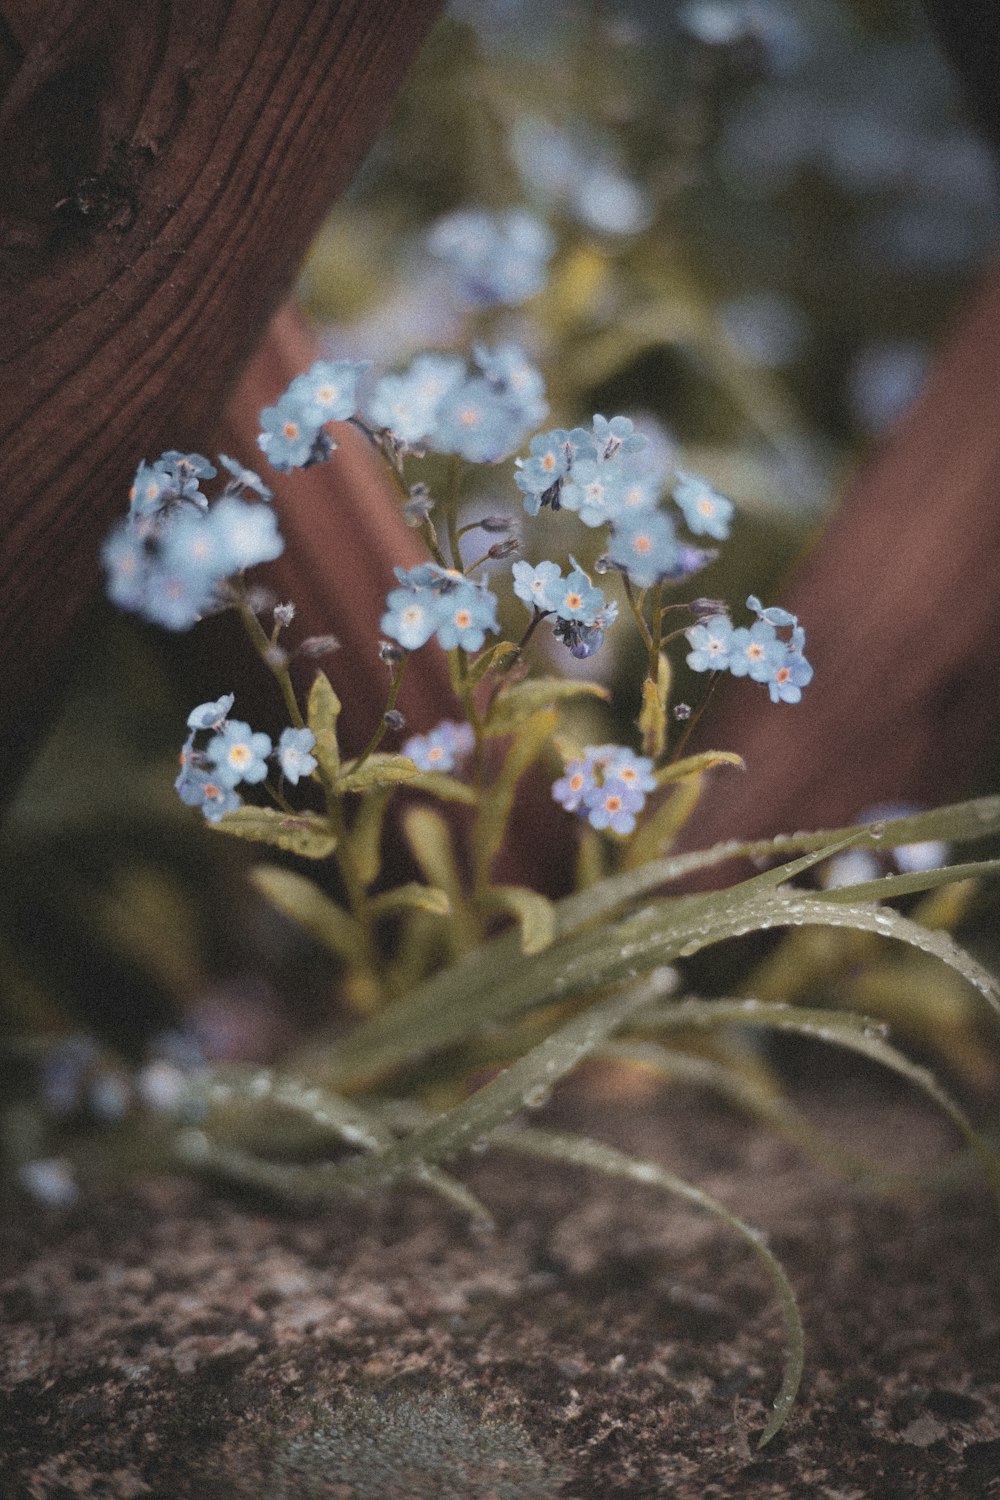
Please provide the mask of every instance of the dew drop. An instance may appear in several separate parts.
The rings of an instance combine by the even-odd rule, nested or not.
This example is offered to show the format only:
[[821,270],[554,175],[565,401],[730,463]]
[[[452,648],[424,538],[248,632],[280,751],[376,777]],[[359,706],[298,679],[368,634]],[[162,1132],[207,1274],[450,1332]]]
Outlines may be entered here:
[[886,830],[886,824],[885,820],[878,820],[870,825],[868,831],[870,836],[873,840],[878,841],[884,837]]
[[526,1108],[533,1109],[539,1109],[547,1103],[550,1097],[550,1090],[545,1084],[538,1084],[527,1090],[523,1096],[523,1103]]

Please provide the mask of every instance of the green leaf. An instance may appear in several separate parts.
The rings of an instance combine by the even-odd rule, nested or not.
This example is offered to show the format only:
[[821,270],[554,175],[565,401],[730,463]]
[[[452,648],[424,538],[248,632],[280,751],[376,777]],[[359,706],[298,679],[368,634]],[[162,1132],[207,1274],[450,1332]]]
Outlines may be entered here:
[[337,738],[337,724],[342,705],[324,672],[318,670],[310,689],[307,708],[307,725],[316,737],[314,752],[325,780],[329,782],[336,781],[340,773],[340,757]]
[[250,873],[250,880],[264,896],[286,916],[303,928],[320,943],[336,955],[354,966],[366,963],[364,934],[354,918],[321,890],[312,879],[297,872],[273,865],[258,865]]
[[638,828],[625,846],[623,868],[629,870],[639,867],[660,856],[663,849],[670,846],[698,804],[704,785],[704,778],[699,775],[690,775],[673,787],[671,793],[656,808],[641,819]]
[[491,862],[499,850],[506,832],[518,783],[533,763],[548,748],[556,722],[556,711],[550,708],[537,712],[520,725],[513,741],[503,759],[497,776],[486,797],[480,801],[473,829],[473,844],[479,888],[486,884]]
[[780,1390],[773,1403],[773,1411],[756,1445],[762,1449],[781,1429],[796,1398],[804,1365],[804,1332],[794,1293],[783,1267],[762,1240],[760,1233],[702,1190],[671,1173],[656,1162],[632,1158],[610,1146],[581,1137],[544,1130],[532,1129],[514,1133],[503,1133],[491,1139],[500,1148],[599,1171],[604,1174],[655,1187],[695,1205],[721,1221],[744,1241],[765,1269],[777,1294],[785,1324],[787,1347],[784,1372]]
[[641,1028],[715,1027],[732,1024],[763,1026],[804,1035],[855,1052],[902,1076],[927,1095],[952,1121],[973,1151],[1000,1206],[1000,1160],[930,1071],[912,1062],[884,1039],[882,1026],[876,1021],[847,1012],[769,1004],[752,1000],[720,1002],[691,1000],[672,1007],[658,1007],[641,1016]]
[[451,913],[451,902],[445,890],[415,882],[411,882],[379,894],[371,903],[371,912],[377,916],[402,910],[420,910],[446,916]]
[[386,787],[371,792],[360,800],[350,832],[351,851],[357,878],[366,891],[377,880],[381,867],[381,843],[386,811],[392,796],[392,787]]
[[968,879],[981,879],[1000,873],[1000,859],[994,859],[884,876],[878,879],[842,887],[837,887],[815,893],[822,900],[844,903],[860,903],[873,900],[885,900],[933,889]]
[[609,700],[610,695],[607,689],[597,683],[557,678],[530,678],[501,689],[493,699],[486,718],[485,733],[495,737],[509,734],[540,710],[548,708],[560,701],[568,698],[587,695]]
[[649,676],[642,683],[642,704],[637,724],[641,734],[644,753],[658,759],[662,754],[666,745],[670,676],[669,664],[665,655],[660,653],[658,679],[655,683]]
[[473,805],[477,802],[477,795],[474,789],[466,783],[442,772],[421,772],[419,778],[412,783],[412,790],[424,792],[441,800]]
[[393,786],[411,782],[421,776],[420,770],[410,758],[399,754],[373,753],[365,759],[354,770],[355,762],[346,762],[336,790],[343,793],[361,793],[377,787]]
[[526,954],[538,953],[550,945],[555,935],[555,911],[553,903],[541,894],[527,887],[513,886],[491,886],[486,897],[488,904],[499,906],[511,914],[519,923],[521,935],[521,951]]
[[331,855],[337,845],[337,838],[328,820],[312,812],[288,814],[275,809],[244,806],[226,814],[222,818],[208,826],[241,839],[262,842],[309,859],[322,859]]
[[471,687],[479,682],[486,672],[492,669],[506,670],[517,661],[520,655],[520,649],[516,642],[504,641],[484,651],[469,666],[468,683]]
[[733,766],[742,770],[746,769],[744,760],[734,752],[716,751],[708,751],[690,756],[661,768],[656,774],[657,784],[662,786],[697,775],[721,765]]

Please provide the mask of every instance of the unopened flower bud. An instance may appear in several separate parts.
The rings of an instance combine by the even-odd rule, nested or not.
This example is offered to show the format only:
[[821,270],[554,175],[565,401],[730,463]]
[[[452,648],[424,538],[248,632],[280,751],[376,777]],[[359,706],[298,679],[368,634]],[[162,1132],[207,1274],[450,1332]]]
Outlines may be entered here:
[[691,716],[692,712],[691,706],[686,703],[677,703],[673,708],[672,713],[675,720],[682,722],[689,720]]
[[701,597],[692,601],[689,605],[690,612],[699,620],[714,617],[721,615],[728,618],[730,613],[728,602],[721,600]]
[[519,551],[521,546],[518,537],[510,536],[494,544],[488,549],[487,556],[492,559],[503,559]]
[[396,709],[391,709],[386,711],[383,717],[384,721],[388,728],[396,732],[404,730],[406,726],[406,721],[404,715]]
[[386,640],[380,640],[379,645],[379,657],[387,665],[391,666],[401,661],[404,655],[403,649],[394,643]]
[[295,607],[292,601],[283,604],[279,604],[274,607],[273,615],[274,623],[280,628],[285,628],[293,621],[295,614]]
[[479,528],[489,533],[505,533],[514,530],[515,519],[508,515],[497,514],[484,517],[476,523]]
[[308,637],[302,641],[298,648],[296,654],[310,659],[314,659],[333,653],[341,648],[341,644],[338,638],[331,634]]

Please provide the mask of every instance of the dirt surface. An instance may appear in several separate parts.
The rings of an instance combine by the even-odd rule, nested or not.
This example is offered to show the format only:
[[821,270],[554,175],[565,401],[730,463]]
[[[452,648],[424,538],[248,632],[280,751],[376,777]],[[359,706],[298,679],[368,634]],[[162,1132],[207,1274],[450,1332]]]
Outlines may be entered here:
[[[977,1185],[935,1200],[884,1201],[828,1177],[783,1143],[684,1093],[622,1108],[562,1106],[561,1121],[671,1165],[765,1228],[797,1287],[809,1337],[803,1394],[786,1428],[762,1454],[753,1447],[781,1378],[781,1315],[747,1248],[713,1221],[641,1187],[608,1184],[575,1171],[498,1155],[479,1157],[461,1173],[498,1214],[497,1233],[475,1234],[439,1200],[411,1191],[300,1218],[178,1178],[88,1200],[62,1215],[25,1204],[3,1226],[0,1436],[2,1500],[153,1496],[168,1500],[412,1500],[596,1500],[607,1496],[848,1500],[1000,1495],[1000,1283],[995,1210]],[[945,1128],[910,1103],[881,1102],[870,1089],[826,1109],[826,1121],[851,1119],[852,1144],[891,1149],[896,1161],[925,1162],[951,1145]]]

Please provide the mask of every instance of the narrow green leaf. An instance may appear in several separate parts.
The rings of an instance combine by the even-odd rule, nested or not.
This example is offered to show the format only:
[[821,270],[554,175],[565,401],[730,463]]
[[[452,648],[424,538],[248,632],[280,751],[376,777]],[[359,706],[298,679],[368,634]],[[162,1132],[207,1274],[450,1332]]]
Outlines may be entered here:
[[551,944],[555,935],[555,910],[552,902],[542,895],[527,887],[513,886],[491,886],[486,897],[488,904],[499,906],[515,917],[520,927],[522,953],[529,954],[540,952]]
[[379,916],[403,910],[420,910],[445,916],[451,913],[451,902],[445,890],[415,882],[411,882],[379,894],[371,901],[371,910],[374,915]]
[[666,1047],[657,1042],[625,1039],[609,1041],[599,1052],[598,1058],[652,1070],[668,1082],[679,1081],[717,1093],[786,1140],[822,1166],[850,1181],[861,1183],[878,1192],[913,1192],[923,1181],[917,1174],[885,1166],[844,1148],[825,1131],[817,1126],[766,1080],[714,1058]]
[[336,849],[337,839],[327,819],[309,811],[290,815],[276,809],[254,807],[246,805],[228,813],[208,826],[238,838],[265,843],[306,858],[321,859],[328,857]]
[[669,847],[699,802],[704,785],[704,778],[700,775],[690,775],[673,787],[670,794],[655,808],[641,819],[637,830],[625,845],[623,868],[628,871],[640,867],[661,856],[663,849]]
[[648,677],[642,682],[642,703],[637,723],[642,739],[644,753],[656,759],[663,753],[666,743],[668,698],[661,695],[659,684]]
[[310,689],[307,707],[307,725],[316,737],[314,753],[324,776],[328,782],[336,781],[340,773],[340,757],[337,736],[337,724],[342,705],[324,672],[318,670]]
[[450,831],[447,824],[440,814],[428,807],[414,806],[406,810],[403,819],[404,830],[413,853],[428,883],[445,891],[452,897],[461,890],[461,880],[455,860]]
[[377,787],[393,786],[411,782],[421,776],[419,769],[409,757],[396,754],[372,753],[355,771],[353,762],[346,762],[336,790],[345,793],[361,793]]
[[439,772],[421,772],[418,779],[410,783],[412,790],[426,793],[441,800],[473,805],[478,801],[474,788],[452,776]]
[[805,1009],[750,1001],[737,1002],[688,1001],[671,1008],[658,1007],[641,1018],[642,1027],[713,1027],[735,1023],[761,1025],[804,1035],[864,1056],[903,1077],[928,1096],[956,1126],[976,1156],[1000,1207],[1000,1161],[961,1109],[928,1070],[912,1062],[884,1039],[880,1023],[848,1012]]
[[742,757],[732,752],[718,751],[706,751],[662,767],[656,774],[657,783],[662,786],[696,775],[722,765],[733,766],[744,771],[746,767]]
[[286,916],[310,933],[317,941],[350,964],[363,964],[366,960],[364,934],[352,916],[319,888],[311,878],[275,865],[258,865],[250,873],[250,880],[264,896]]
[[350,832],[351,849],[357,878],[366,891],[377,879],[381,869],[381,843],[386,811],[392,796],[392,787],[385,787],[370,792],[360,800]]
[[520,649],[516,642],[504,641],[483,651],[469,667],[468,683],[473,686],[480,681],[487,671],[493,669],[506,670],[517,661],[520,655]]
[[969,879],[981,879],[1000,873],[1000,858],[903,873],[887,875],[875,880],[816,892],[820,899],[841,903],[860,903],[874,900],[883,901],[906,895],[930,890]]
[[548,748],[556,721],[556,711],[550,708],[537,712],[520,725],[513,741],[504,757],[497,776],[486,797],[480,802],[474,824],[472,838],[479,887],[486,885],[491,862],[499,850],[508,826],[518,783],[533,763]]
[[564,699],[587,695],[606,700],[610,698],[609,690],[597,683],[560,678],[529,678],[501,689],[493,699],[486,718],[485,731],[489,736],[502,736],[511,733],[540,710],[549,708]]
[[533,1129],[516,1132],[501,1132],[490,1139],[496,1147],[565,1164],[585,1167],[610,1176],[652,1186],[695,1205],[721,1221],[744,1241],[767,1272],[780,1304],[785,1325],[787,1345],[784,1373],[779,1392],[773,1403],[773,1411],[756,1445],[762,1449],[782,1427],[797,1396],[804,1364],[804,1332],[794,1292],[781,1263],[767,1247],[759,1231],[734,1215],[713,1197],[654,1162],[632,1158],[610,1146],[585,1138],[547,1130]]

